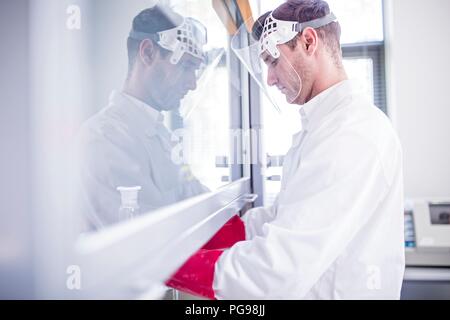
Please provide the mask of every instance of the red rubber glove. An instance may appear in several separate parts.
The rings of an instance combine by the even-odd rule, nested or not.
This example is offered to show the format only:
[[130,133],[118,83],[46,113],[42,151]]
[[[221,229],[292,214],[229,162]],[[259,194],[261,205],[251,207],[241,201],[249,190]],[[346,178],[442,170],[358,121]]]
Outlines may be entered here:
[[215,299],[215,296],[213,288],[214,273],[215,265],[223,251],[219,249],[215,250],[207,250],[201,249],[188,259],[185,263],[166,283],[167,286],[195,295],[211,299]]
[[196,253],[188,259],[185,263],[166,283],[167,286],[195,295],[215,300],[215,296],[213,288],[214,274],[215,265],[220,256],[226,248],[233,246],[237,242],[245,240],[245,227],[243,222],[238,216],[234,216]]
[[237,242],[245,240],[245,227],[243,222],[237,215],[232,218],[201,248],[210,250],[213,249],[218,249],[229,248],[233,246]]

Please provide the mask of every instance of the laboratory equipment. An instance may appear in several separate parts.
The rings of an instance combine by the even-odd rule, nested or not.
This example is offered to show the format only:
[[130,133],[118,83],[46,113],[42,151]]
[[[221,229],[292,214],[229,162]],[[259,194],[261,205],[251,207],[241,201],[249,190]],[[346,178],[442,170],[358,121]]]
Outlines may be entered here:
[[133,187],[118,187],[117,189],[121,195],[121,205],[119,209],[119,218],[121,221],[133,218],[139,214],[138,195],[139,190],[141,190],[141,186],[137,186]]
[[412,266],[450,267],[450,199],[446,200],[439,199],[431,200],[420,199],[408,201],[405,207],[405,235],[406,257],[406,266]]

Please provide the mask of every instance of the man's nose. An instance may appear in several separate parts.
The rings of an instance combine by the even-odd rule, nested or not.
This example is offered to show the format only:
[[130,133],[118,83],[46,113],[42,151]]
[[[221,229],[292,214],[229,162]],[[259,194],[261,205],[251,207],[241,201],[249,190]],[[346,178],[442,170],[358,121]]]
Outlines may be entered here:
[[269,86],[273,86],[277,84],[278,80],[274,72],[269,68],[267,76],[267,83]]

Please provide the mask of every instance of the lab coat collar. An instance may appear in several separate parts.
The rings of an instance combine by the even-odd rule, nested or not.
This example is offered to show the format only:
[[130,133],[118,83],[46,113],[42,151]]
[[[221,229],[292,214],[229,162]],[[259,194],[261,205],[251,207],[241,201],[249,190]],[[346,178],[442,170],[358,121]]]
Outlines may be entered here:
[[126,98],[130,100],[133,104],[139,108],[140,108],[146,112],[146,114],[156,122],[163,122],[164,118],[164,117],[161,112],[158,111],[146,103],[126,93],[122,92],[120,93]]
[[110,105],[122,120],[133,125],[131,127],[140,132],[145,132],[148,136],[152,136],[162,134],[164,130],[164,116],[159,112],[147,104],[125,93],[115,90],[110,94]]
[[343,99],[354,93],[354,85],[352,81],[348,80],[345,80],[327,89],[302,106],[299,111],[302,119],[302,130],[311,131],[318,125],[319,125],[323,118],[339,106]]

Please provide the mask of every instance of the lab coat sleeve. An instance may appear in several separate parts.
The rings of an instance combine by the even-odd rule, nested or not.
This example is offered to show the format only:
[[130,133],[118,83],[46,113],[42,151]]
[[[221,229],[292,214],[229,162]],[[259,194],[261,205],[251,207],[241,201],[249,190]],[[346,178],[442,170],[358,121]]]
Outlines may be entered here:
[[276,214],[275,210],[275,206],[271,206],[269,207],[260,207],[249,210],[242,218],[243,223],[244,221],[245,229],[246,239],[250,240],[257,236],[262,236],[262,228],[264,224],[270,222],[275,218]]
[[304,156],[298,169],[289,184],[284,195],[280,195],[276,218],[262,226],[261,234],[248,241],[240,242],[222,254],[215,267],[214,289],[217,299],[283,299],[287,298],[302,299],[345,249],[358,232],[362,230],[372,214],[387,193],[388,183],[375,146],[358,135],[346,132],[323,141]]

